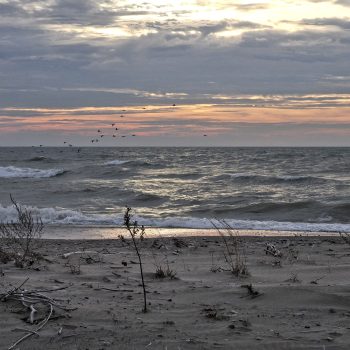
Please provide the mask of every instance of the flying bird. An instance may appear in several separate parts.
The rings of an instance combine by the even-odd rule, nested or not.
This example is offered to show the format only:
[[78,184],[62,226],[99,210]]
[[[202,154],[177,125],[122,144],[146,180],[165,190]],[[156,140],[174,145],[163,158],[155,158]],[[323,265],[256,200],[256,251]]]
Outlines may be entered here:
[[115,126],[115,123],[110,124],[113,126]]
[[99,129],[96,131],[100,133],[102,131]]

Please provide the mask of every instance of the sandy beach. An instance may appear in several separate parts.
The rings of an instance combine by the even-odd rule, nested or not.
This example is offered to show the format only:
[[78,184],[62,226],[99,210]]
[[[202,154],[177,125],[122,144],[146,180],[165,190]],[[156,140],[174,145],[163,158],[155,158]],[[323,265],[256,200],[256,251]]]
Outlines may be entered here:
[[[60,305],[64,305],[66,310],[56,308],[46,325],[37,333],[21,343],[15,349],[244,349],[348,349],[350,344],[350,282],[349,278],[350,248],[337,236],[294,236],[245,236],[241,239],[249,276],[237,277],[228,271],[223,254],[224,246],[222,239],[218,236],[177,238],[170,237],[145,239],[141,252],[144,266],[149,312],[142,313],[143,300],[137,257],[129,241],[104,239],[96,240],[43,240],[40,250],[45,259],[28,268],[16,268],[12,262],[0,265],[1,293],[7,292],[28,279],[22,288],[31,291],[40,290]],[[29,321],[30,310],[17,301],[10,300],[0,303],[0,339],[1,349],[7,349],[26,333],[24,329],[36,330],[37,325],[46,317],[48,310],[42,305],[37,305],[33,325]],[[156,278],[155,271],[160,264],[165,271],[168,265],[172,277]],[[266,254],[266,244],[272,244],[283,256],[277,257]],[[63,254],[77,251],[86,251],[64,259]],[[249,293],[247,288],[242,286],[251,284],[256,295]]]

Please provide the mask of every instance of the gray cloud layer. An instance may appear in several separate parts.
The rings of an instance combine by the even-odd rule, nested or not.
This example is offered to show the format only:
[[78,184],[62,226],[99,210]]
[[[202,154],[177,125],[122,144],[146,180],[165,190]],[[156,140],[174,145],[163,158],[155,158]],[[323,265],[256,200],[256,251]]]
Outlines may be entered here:
[[[124,39],[90,35],[78,31],[91,27],[105,29],[123,18],[142,16],[149,12],[123,6],[108,7],[109,1],[99,2],[87,0],[11,1],[0,4],[1,22],[0,59],[1,85],[3,97],[1,105],[50,105],[59,106],[84,105],[91,101],[93,93],[80,88],[125,88],[164,92],[184,92],[189,94],[222,93],[245,93],[252,94],[349,92],[349,82],[334,84],[326,76],[350,76],[348,60],[350,56],[349,20],[344,18],[319,18],[303,20],[300,24],[306,26],[294,32],[288,32],[251,22],[227,20],[216,22],[184,24],[173,19],[141,22],[121,20],[122,26],[135,27],[135,31],[142,29],[153,31],[143,35]],[[236,38],[219,38],[212,34],[228,30],[243,30],[243,34]],[[114,96],[100,92],[95,95],[97,105],[113,103]],[[37,89],[42,98],[41,104],[36,93],[25,93],[25,89]],[[72,88],[70,99],[65,88]],[[127,103],[127,96],[123,95],[122,102]]]
[[[346,0],[328,1],[344,7],[342,17],[312,18],[291,22],[295,27],[293,31],[288,31],[268,22],[264,23],[229,18],[186,21],[178,19],[187,12],[161,13],[162,7],[155,7],[145,1],[141,7],[134,2],[106,0],[102,1],[86,0],[2,0],[0,6],[0,107],[59,107],[102,106],[179,103],[222,103],[253,104],[250,99],[220,99],[221,95],[235,96],[248,95],[286,95],[282,103],[273,102],[282,108],[287,107],[293,102],[295,108],[307,108],[307,103],[296,101],[292,94],[350,94],[350,39],[349,35],[350,23],[350,2]],[[237,1],[235,6],[239,11],[269,10],[270,3],[242,5]],[[335,106],[339,104],[320,97],[320,107]],[[219,34],[229,31],[236,31],[237,35],[227,37]],[[116,27],[125,34],[110,35]],[[3,124],[8,122],[7,116],[1,117]],[[222,7],[233,5],[222,1]],[[341,105],[348,106],[349,102],[344,100]],[[310,105],[315,106],[316,96]],[[257,101],[262,105],[269,102]],[[14,117],[20,115],[14,111]]]

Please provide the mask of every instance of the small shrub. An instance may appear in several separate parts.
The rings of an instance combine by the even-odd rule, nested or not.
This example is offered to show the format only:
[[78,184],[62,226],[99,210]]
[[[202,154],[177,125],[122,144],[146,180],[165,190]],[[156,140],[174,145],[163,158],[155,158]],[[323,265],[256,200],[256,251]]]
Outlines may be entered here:
[[248,296],[252,298],[254,298],[258,297],[262,295],[263,294],[253,288],[252,284],[247,284],[245,285],[241,285],[241,288],[246,288],[247,290]]
[[80,259],[76,259],[73,261],[74,260],[70,260],[64,265],[69,268],[70,272],[74,275],[80,275],[81,273],[81,263]]
[[[154,265],[156,269],[154,276],[155,278],[159,279],[163,279],[167,278],[172,279],[176,279],[176,271],[170,268],[170,266],[167,253],[168,249],[163,238],[158,238],[154,239],[151,245],[151,250],[154,262]],[[157,252],[156,254],[156,251],[160,251],[164,247],[164,251],[160,254],[164,256],[160,258],[159,257]]]
[[142,311],[145,313],[147,312],[147,300],[146,289],[144,279],[142,260],[140,252],[140,248],[139,245],[140,241],[143,241],[145,233],[144,225],[140,226],[138,225],[137,221],[132,221],[131,208],[127,207],[124,216],[124,225],[131,237],[133,244],[133,246],[138,258],[139,265],[141,277],[143,292],[144,306]]
[[166,269],[164,269],[162,265],[159,265],[156,267],[155,278],[160,279],[168,278],[171,279],[176,279],[176,272],[170,268],[168,263]]
[[10,197],[11,201],[16,211],[17,219],[18,220],[4,223],[0,222],[0,236],[3,242],[6,243],[7,248],[0,248],[0,255],[1,261],[6,261],[6,259],[14,259],[17,267],[22,267],[25,265],[31,265],[41,257],[36,251],[37,247],[37,242],[41,237],[44,225],[40,216],[34,217],[32,211],[27,208],[22,206],[15,201],[11,195]]
[[224,243],[224,250],[223,252],[225,260],[231,273],[237,276],[248,276],[249,272],[247,267],[246,260],[241,240],[238,234],[225,220],[218,221],[222,227],[220,227],[213,221],[211,221],[212,224],[218,232]]
[[340,237],[341,237],[346,244],[350,245],[350,235],[349,233],[345,233],[339,232]]

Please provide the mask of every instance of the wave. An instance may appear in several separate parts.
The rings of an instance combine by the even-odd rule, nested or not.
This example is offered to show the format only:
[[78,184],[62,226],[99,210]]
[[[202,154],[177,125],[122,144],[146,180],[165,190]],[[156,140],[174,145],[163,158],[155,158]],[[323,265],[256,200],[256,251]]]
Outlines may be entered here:
[[[79,211],[59,208],[46,208],[28,207],[32,212],[34,216],[39,215],[45,224],[63,225],[98,226],[102,225],[119,227],[123,225],[123,215],[107,214],[85,214]],[[322,232],[350,232],[350,224],[330,223],[318,223],[290,222],[249,220],[229,219],[225,220],[233,229],[289,231]],[[149,227],[168,228],[184,228],[207,229],[214,228],[209,218],[181,217],[149,218],[135,215],[135,219],[141,224]],[[7,222],[16,221],[16,212],[13,206],[4,207],[0,205],[0,222]]]
[[139,160],[122,160],[117,159],[109,161],[108,161],[102,164],[107,165],[118,165],[128,163],[133,165],[144,166],[152,166],[152,163],[148,162],[149,161]]
[[197,173],[162,173],[160,174],[156,174],[157,178],[164,179],[174,179],[191,180],[195,180],[199,179],[203,177],[203,174]]
[[0,178],[46,178],[53,177],[61,175],[62,175],[67,172],[66,171],[62,169],[44,169],[26,168],[22,168],[11,166],[7,166],[9,167],[0,167]]
[[237,173],[233,174],[227,174],[226,177],[229,177],[234,180],[239,181],[253,181],[258,183],[262,183],[291,182],[318,181],[327,181],[326,179],[318,177],[298,175],[277,175],[273,176],[265,175],[261,175],[249,173]]
[[35,162],[50,160],[52,159],[50,158],[49,158],[42,156],[36,156],[34,157],[33,157],[29,159],[28,160],[28,161]]
[[[69,224],[84,225],[89,225],[94,224],[99,225],[118,224],[122,224],[121,218],[118,222],[114,220],[114,216],[110,215],[96,214],[87,215],[82,213],[82,212],[69,209],[57,208],[40,208],[32,206],[26,206],[27,209],[31,211],[34,217],[40,217],[44,224],[56,224],[65,225]],[[9,206],[7,207],[0,205],[0,222],[16,222],[17,218],[17,214],[14,206]]]
[[127,160],[117,160],[119,159],[110,161],[104,163],[104,165],[108,165],[112,166],[115,165],[119,165],[124,164],[130,162]]

